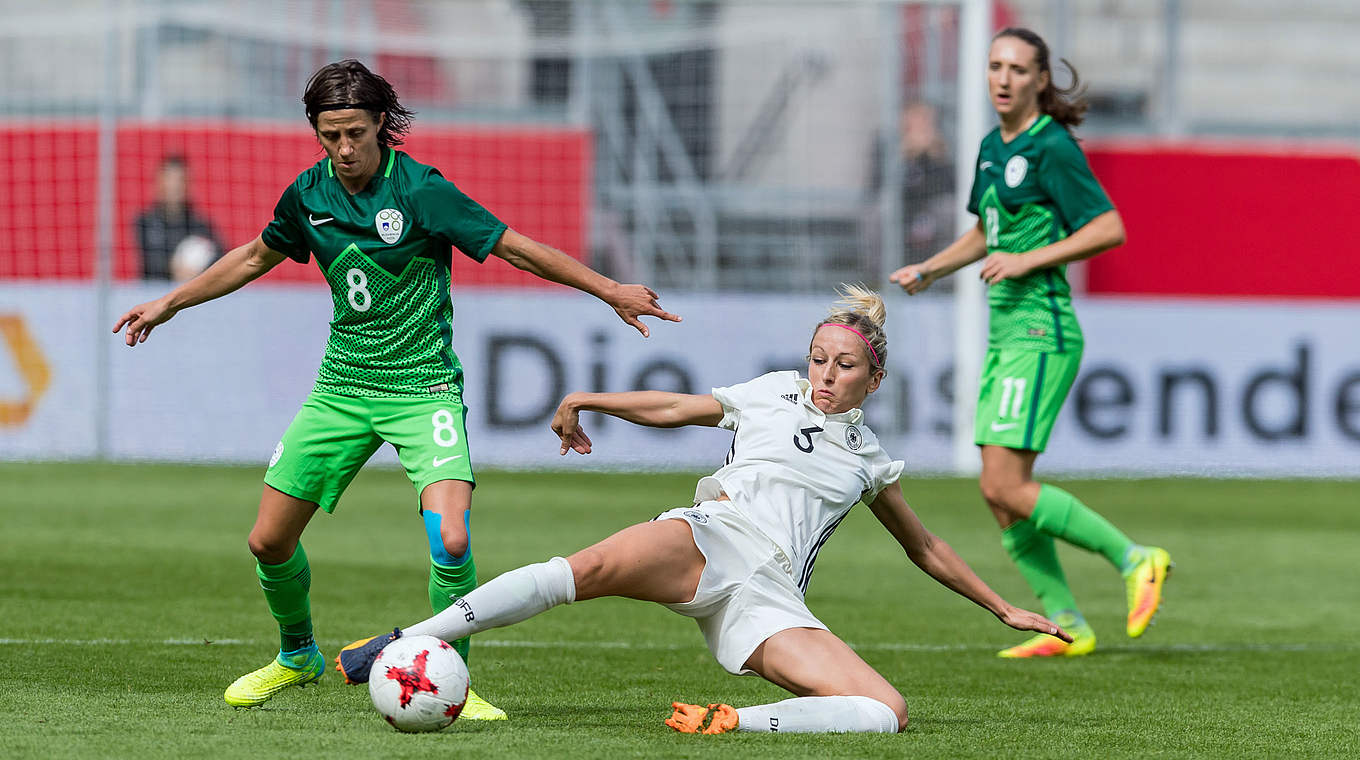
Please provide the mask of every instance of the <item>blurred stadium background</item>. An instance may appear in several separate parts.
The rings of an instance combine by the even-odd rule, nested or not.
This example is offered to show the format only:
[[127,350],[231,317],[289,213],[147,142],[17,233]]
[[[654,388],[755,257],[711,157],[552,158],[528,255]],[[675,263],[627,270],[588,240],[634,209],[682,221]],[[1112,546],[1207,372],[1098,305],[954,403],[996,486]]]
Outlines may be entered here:
[[[42,3],[2,0],[0,35],[0,349],[0,458],[264,462],[311,384],[330,320],[330,298],[314,265],[285,264],[240,294],[183,313],[133,352],[108,332],[119,312],[170,287],[148,264],[137,217],[155,204],[166,159],[182,162],[189,204],[217,249],[248,241],[267,223],[282,187],[321,155],[300,109],[302,83],[324,62],[356,56],[389,79],[417,117],[407,147],[513,226],[619,279],[652,284],[685,324],[656,326],[645,342],[597,302],[531,281],[505,265],[455,258],[456,347],[466,366],[472,447],[482,465],[541,468],[558,462],[547,418],[566,390],[652,387],[701,392],[773,368],[793,368],[836,282],[861,281],[887,290],[886,272],[932,253],[973,220],[961,208],[978,139],[994,124],[983,86],[987,38],[1002,25],[1036,28],[1088,83],[1093,110],[1078,135],[1126,221],[1130,243],[1073,270],[1089,344],[1083,371],[1043,464],[1050,472],[1360,477],[1360,268],[1347,215],[1360,201],[1360,91],[1343,86],[1359,59],[1360,7],[1346,0],[1297,0],[1287,12],[1249,0],[1037,0],[922,2],[506,0],[60,0]],[[985,313],[977,281],[963,274],[915,300],[889,291],[890,380],[866,409],[876,430],[916,471],[963,472],[976,465],[967,420]],[[600,423],[596,460],[609,466],[703,468],[721,460],[727,437],[709,430],[658,433]]]

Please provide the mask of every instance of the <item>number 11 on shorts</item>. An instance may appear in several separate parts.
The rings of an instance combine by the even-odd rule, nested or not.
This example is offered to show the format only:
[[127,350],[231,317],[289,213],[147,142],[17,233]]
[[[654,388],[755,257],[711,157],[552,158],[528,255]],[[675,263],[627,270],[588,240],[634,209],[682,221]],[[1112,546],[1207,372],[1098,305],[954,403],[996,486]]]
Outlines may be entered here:
[[[997,413],[998,419],[1013,418],[1021,416],[1027,382],[1027,378],[1021,377],[1004,377],[1002,381],[1002,394]],[[1009,413],[1006,409],[1010,407]]]

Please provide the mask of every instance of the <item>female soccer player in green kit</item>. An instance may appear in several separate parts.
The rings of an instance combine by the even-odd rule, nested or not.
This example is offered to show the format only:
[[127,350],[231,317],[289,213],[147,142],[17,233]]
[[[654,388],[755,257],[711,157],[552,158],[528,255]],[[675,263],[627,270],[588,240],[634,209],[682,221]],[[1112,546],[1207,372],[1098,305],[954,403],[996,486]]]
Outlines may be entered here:
[[1064,490],[1033,480],[1033,468],[1078,371],[1084,343],[1065,276],[1065,266],[1124,243],[1123,221],[1093,175],[1070,129],[1081,122],[1087,106],[1078,89],[1075,69],[1072,86],[1062,91],[1053,84],[1047,44],[1029,29],[1006,28],[993,37],[988,64],[989,95],[1001,124],[982,140],[968,209],[980,220],[951,245],[924,262],[897,270],[890,277],[910,294],[922,292],[936,280],[982,258],[981,277],[989,284],[990,330],[975,423],[975,441],[981,448],[980,492],[1003,530],[1003,545],[1045,607],[1046,614],[1074,637],[1070,643],[1042,634],[998,654],[1010,658],[1083,655],[1093,651],[1097,637],[1077,607],[1056,554],[1054,537],[1103,555],[1124,575],[1129,613],[1125,632],[1131,637],[1141,637],[1160,603],[1162,586],[1173,563],[1164,549],[1136,544],[1111,523]]
[[[258,706],[286,687],[311,683],[320,677],[326,663],[314,641],[309,603],[310,569],[299,537],[319,507],[329,513],[364,462],[386,441],[392,443],[417,493],[432,556],[428,595],[435,613],[477,586],[468,528],[474,479],[465,432],[461,363],[452,348],[451,246],[479,263],[492,254],[525,271],[597,296],[646,337],[641,315],[680,321],[659,307],[656,293],[643,285],[620,285],[558,251],[514,232],[434,170],[394,148],[408,130],[412,113],[401,106],[390,84],[357,61],[347,60],[324,66],[309,79],[303,99],[307,116],[326,155],[284,190],[271,221],[258,238],[233,250],[201,274],[157,300],[135,306],[120,317],[113,332],[126,328],[125,343],[133,347],[181,310],[233,292],[288,258],[304,264],[314,255],[331,288],[335,307],[330,335],[314,389],[280,441],[267,470],[257,518],[248,540],[268,605],[280,628],[281,652],[267,665],[234,681],[225,692],[225,701],[236,707]],[[504,719],[505,713],[470,693],[463,718]],[[454,643],[466,660],[467,639]]]

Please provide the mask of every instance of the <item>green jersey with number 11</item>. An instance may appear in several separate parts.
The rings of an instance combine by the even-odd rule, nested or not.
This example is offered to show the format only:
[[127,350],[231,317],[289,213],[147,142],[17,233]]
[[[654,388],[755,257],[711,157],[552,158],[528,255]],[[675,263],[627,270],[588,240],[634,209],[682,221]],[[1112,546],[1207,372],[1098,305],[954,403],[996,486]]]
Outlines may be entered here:
[[[1114,207],[1093,175],[1080,148],[1067,129],[1045,113],[1030,128],[1004,143],[997,127],[982,140],[968,210],[982,219],[988,252],[1023,253],[1057,242]],[[1064,265],[1037,270],[1021,278],[1003,280],[989,288],[990,321],[989,347],[1055,352],[1081,349],[1083,338],[1073,308]]]
[[378,171],[363,190],[351,195],[341,184],[328,157],[302,173],[281,195],[274,218],[261,235],[266,246],[304,264],[313,253],[331,288],[335,307],[330,334],[315,386],[316,391],[363,397],[416,396],[461,399],[462,366],[452,347],[453,313],[450,291],[451,245],[478,262],[484,261],[507,227],[431,167],[418,163],[403,152],[383,146]]

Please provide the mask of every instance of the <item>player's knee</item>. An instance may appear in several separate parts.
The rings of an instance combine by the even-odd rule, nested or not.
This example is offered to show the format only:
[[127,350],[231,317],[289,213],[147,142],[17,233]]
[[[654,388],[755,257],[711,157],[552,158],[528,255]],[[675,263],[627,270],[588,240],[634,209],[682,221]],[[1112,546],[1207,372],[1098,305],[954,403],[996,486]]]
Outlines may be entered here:
[[1024,517],[1017,509],[1017,503],[1021,495],[1021,488],[1022,484],[1011,479],[994,475],[984,474],[979,480],[979,488],[982,496],[988,505],[995,512],[999,512],[1014,516]]
[[296,540],[262,531],[252,531],[248,539],[248,548],[260,563],[273,565],[281,564],[289,560],[296,549],[297,544]]
[[576,589],[576,597],[578,601],[603,595],[600,591],[607,573],[607,564],[604,554],[594,547],[589,547],[573,554],[567,558],[572,570]]
[[461,532],[456,534],[441,533],[438,547],[431,545],[431,556],[438,560],[443,560],[440,564],[448,564],[455,563],[465,558],[470,548],[470,542],[466,534]]
[[1007,486],[1000,478],[985,475],[979,479],[979,489],[983,498],[989,506],[996,510],[1006,510]]
[[907,704],[904,697],[897,691],[890,687],[882,690],[874,689],[873,693],[861,695],[868,699],[881,704],[893,713],[897,723],[897,731],[901,732],[906,730],[909,718]]
[[871,697],[885,704],[894,714],[897,720],[899,732],[906,730],[909,718],[908,711],[908,707],[905,698],[898,692],[894,690],[884,694]]
[[424,523],[432,561],[440,565],[453,566],[461,564],[466,558],[470,548],[470,540],[466,512],[461,519],[444,519],[444,515],[427,508],[421,515]]

